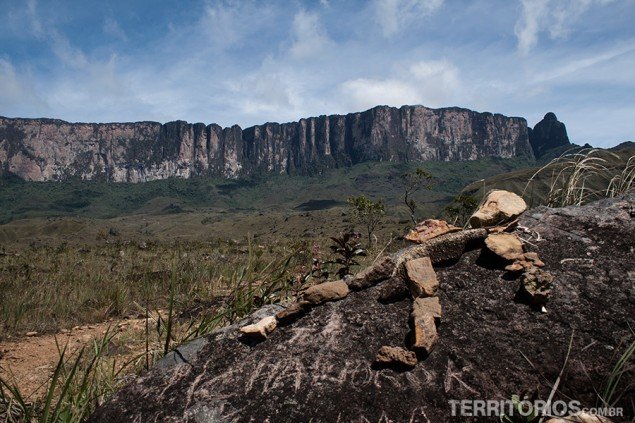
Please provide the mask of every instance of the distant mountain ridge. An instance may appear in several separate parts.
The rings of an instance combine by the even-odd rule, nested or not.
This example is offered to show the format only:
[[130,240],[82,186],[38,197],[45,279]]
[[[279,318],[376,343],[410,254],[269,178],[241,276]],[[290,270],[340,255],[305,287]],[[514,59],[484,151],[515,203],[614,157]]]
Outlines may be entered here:
[[405,106],[399,107],[378,106],[364,112],[306,118],[292,123],[268,123],[243,129],[236,125],[224,129],[218,125],[177,121],[162,124],[155,122],[117,123],[69,123],[61,120],[43,119],[0,118],[0,170],[31,181],[52,181],[73,178],[118,182],[139,182],[176,177],[188,178],[201,175],[234,178],[263,173],[313,174],[324,169],[343,167],[367,161],[407,162],[412,161],[461,161],[492,157],[534,157],[526,119],[489,113],[481,113],[457,107],[433,109],[422,106]]
[[556,115],[552,112],[548,112],[541,121],[536,124],[534,128],[529,130],[529,140],[536,158],[544,156],[547,151],[559,148],[570,144],[565,125],[557,119]]

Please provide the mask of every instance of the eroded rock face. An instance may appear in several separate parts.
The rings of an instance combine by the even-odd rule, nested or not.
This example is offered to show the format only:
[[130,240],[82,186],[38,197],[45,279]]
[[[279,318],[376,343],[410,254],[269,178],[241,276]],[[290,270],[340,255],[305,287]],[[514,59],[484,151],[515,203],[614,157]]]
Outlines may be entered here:
[[[509,281],[505,269],[480,264],[481,249],[466,252],[454,262],[434,268],[441,282],[437,294],[444,310],[438,340],[433,352],[406,373],[390,368],[373,368],[376,355],[382,346],[403,346],[410,332],[407,324],[412,306],[411,299],[395,297],[389,302],[378,302],[384,284],[395,284],[395,278],[388,278],[337,301],[316,306],[291,324],[279,326],[266,340],[254,345],[241,342],[239,327],[228,328],[179,348],[188,362],[177,361],[174,354],[159,362],[157,366],[117,393],[89,419],[93,422],[159,421],[164,422],[248,422],[252,421],[375,422],[429,422],[484,421],[478,418],[452,417],[449,400],[506,398],[529,391],[542,400],[548,397],[554,382],[561,370],[573,330],[574,335],[570,358],[558,390],[588,406],[596,404],[598,390],[614,366],[614,359],[632,339],[632,330],[624,323],[632,319],[635,271],[632,256],[635,247],[634,196],[577,207],[550,209],[543,207],[526,212],[520,219],[524,237],[532,242],[548,270],[555,277],[547,314],[515,300],[519,280]],[[254,321],[281,310],[269,308]],[[618,406],[629,407],[627,395]],[[539,373],[529,362],[541,364]]]
[[0,117],[0,171],[13,173],[22,178],[35,181],[63,180],[72,177],[120,182],[138,182],[177,177],[186,178],[197,175],[208,175],[234,178],[260,172],[283,173],[306,173],[374,160],[399,162],[429,160],[450,161],[471,160],[489,156],[506,158],[532,155],[525,119],[472,111],[458,108],[432,109],[420,106],[405,106],[398,108],[381,106],[359,113],[314,117],[286,124],[269,123],[244,129],[236,125],[230,128],[179,121],[163,124],[152,122],[93,124],[72,123],[49,119],[13,119]]
[[548,150],[556,147],[565,146],[570,144],[565,124],[559,121],[553,112],[548,112],[541,121],[537,123],[533,129],[529,131],[529,139],[535,155],[536,157],[540,157]]

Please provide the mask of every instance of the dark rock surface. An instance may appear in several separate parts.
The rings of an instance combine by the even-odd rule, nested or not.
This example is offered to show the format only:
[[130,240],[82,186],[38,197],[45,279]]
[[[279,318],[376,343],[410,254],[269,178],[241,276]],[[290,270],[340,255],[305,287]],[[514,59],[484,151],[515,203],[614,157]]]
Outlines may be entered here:
[[[391,301],[378,301],[385,293],[387,283],[394,289],[394,278],[348,295],[345,299],[316,307],[293,323],[278,327],[266,341],[254,345],[239,341],[237,325],[206,338],[187,350],[187,363],[172,356],[118,393],[92,416],[91,422],[431,422],[480,421],[450,416],[452,399],[510,399],[513,394],[529,393],[546,400],[562,367],[573,332],[573,348],[555,399],[571,397],[590,407],[596,405],[596,393],[611,370],[618,351],[631,342],[635,304],[635,219],[635,196],[620,199],[606,200],[588,206],[559,209],[537,208],[523,214],[517,234],[532,243],[556,281],[545,314],[515,299],[521,280],[488,261],[480,248],[466,253],[457,261],[436,269],[440,283],[438,294],[443,310],[438,343],[430,355],[408,372],[372,366],[376,353],[383,345],[406,346],[411,300],[403,295],[391,296]],[[263,310],[254,320],[278,310]],[[626,393],[622,406],[633,393]]]
[[534,128],[529,131],[529,140],[536,158],[543,156],[547,150],[568,145],[570,144],[566,129],[565,124],[559,121],[553,112],[548,112],[541,121],[536,124]]
[[41,181],[66,179],[72,177],[120,182],[140,182],[171,177],[189,177],[199,175],[237,177],[261,173],[315,173],[323,169],[346,166],[366,161],[387,161],[398,162],[427,160],[450,161],[471,160],[486,157],[507,157],[532,156],[525,119],[458,108],[431,109],[421,106],[404,106],[400,108],[378,106],[365,112],[315,117],[284,124],[268,123],[244,129],[236,125],[230,128],[179,121],[162,124],[154,122],[119,123],[72,123],[49,119],[14,119],[0,117],[0,172],[9,172],[27,180]]

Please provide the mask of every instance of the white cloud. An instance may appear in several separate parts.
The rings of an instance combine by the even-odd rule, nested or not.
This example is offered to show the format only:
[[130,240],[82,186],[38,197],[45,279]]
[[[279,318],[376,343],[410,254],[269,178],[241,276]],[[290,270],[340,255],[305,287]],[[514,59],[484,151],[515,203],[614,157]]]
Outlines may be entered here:
[[102,28],[104,33],[106,34],[125,41],[128,39],[125,33],[122,29],[119,24],[114,18],[110,17],[105,17]]
[[304,105],[308,96],[305,91],[305,86],[300,70],[288,64],[283,57],[270,56],[265,59],[260,67],[245,75],[227,79],[220,89],[224,91],[223,100],[235,113],[246,117],[254,123],[261,123],[265,121],[278,121],[297,120],[305,110]]
[[359,78],[346,81],[340,87],[343,99],[350,104],[351,110],[358,110],[370,108],[378,104],[396,106],[407,104],[422,104],[432,107],[438,107],[447,105],[456,100],[461,90],[461,85],[458,68],[452,63],[445,60],[415,62],[402,71],[397,70],[395,77],[380,79]]
[[0,57],[0,113],[9,116],[21,117],[20,113],[37,113],[43,116],[51,111],[45,101],[40,98],[33,86],[33,77],[28,71],[22,70],[17,71],[11,61]]
[[39,17],[37,13],[37,0],[27,0],[27,14],[30,25],[33,32],[37,36],[42,36],[44,33]]
[[188,33],[187,29],[179,28],[178,30],[195,37],[202,34],[210,45],[218,50],[226,50],[239,44],[250,36],[259,32],[263,26],[270,24],[275,18],[273,6],[263,3],[256,3],[248,1],[226,0],[213,1],[208,0],[204,8],[204,12],[193,34]]
[[613,0],[521,0],[522,8],[521,16],[517,21],[514,29],[518,41],[517,48],[522,55],[527,55],[537,44],[541,33],[546,31],[551,39],[563,39],[568,37],[573,27],[584,13],[593,5],[605,6],[613,2]]
[[18,3],[19,6],[11,7],[9,2],[5,2],[0,9],[0,13],[5,12],[7,17],[3,16],[3,29],[10,29],[13,33],[21,38],[32,38],[39,39],[43,38],[45,34],[43,22],[38,13],[38,4],[37,0],[28,0]]
[[542,23],[541,21],[545,18],[548,2],[548,0],[522,0],[523,13],[519,21],[517,21],[515,28],[515,33],[518,40],[518,49],[522,54],[526,54],[537,44],[538,38],[538,33],[541,29]]
[[444,0],[374,0],[375,21],[381,26],[384,36],[390,36],[395,34],[401,29],[432,14],[442,6]]
[[[583,57],[569,57],[562,63],[555,63],[549,68],[543,71],[534,73],[529,80],[532,83],[539,83],[556,80],[562,80],[566,77],[565,79],[572,83],[571,74],[580,74],[602,63],[610,62],[619,57],[635,51],[635,44],[632,39],[631,42],[624,46],[617,46],[607,51],[586,53]],[[616,73],[620,74],[618,66],[614,68],[618,71],[604,74],[605,82],[608,83],[616,79]],[[630,68],[628,71],[630,75]]]
[[292,55],[299,58],[306,57],[317,54],[331,43],[324,27],[320,24],[318,15],[315,13],[310,13],[303,10],[295,15],[292,26],[291,31],[293,42],[290,50]]
[[77,69],[82,69],[89,66],[89,62],[86,56],[82,50],[73,46],[68,39],[57,31],[53,29],[48,31],[52,50],[65,67],[66,66]]

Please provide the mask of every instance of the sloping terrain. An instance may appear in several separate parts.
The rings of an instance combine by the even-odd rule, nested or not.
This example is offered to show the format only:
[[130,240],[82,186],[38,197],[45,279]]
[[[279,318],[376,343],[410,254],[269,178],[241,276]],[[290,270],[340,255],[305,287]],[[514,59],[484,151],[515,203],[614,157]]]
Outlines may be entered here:
[[401,175],[422,166],[432,174],[435,182],[430,190],[421,190],[413,196],[420,205],[418,216],[435,216],[466,185],[472,181],[532,165],[528,160],[488,158],[469,162],[431,162],[402,164],[386,163],[365,163],[342,169],[334,169],[315,176],[293,176],[281,175],[237,181],[209,178],[173,179],[135,184],[88,181],[44,182],[28,182],[15,179],[0,179],[0,245],[39,243],[69,242],[94,243],[100,231],[109,233],[111,228],[124,239],[157,240],[171,240],[175,239],[204,240],[223,238],[241,239],[248,235],[299,237],[307,231],[318,234],[323,231],[328,236],[336,235],[339,230],[351,224],[343,219],[347,197],[362,195],[385,200],[390,229],[404,229],[395,222],[402,220],[409,221],[407,210],[403,205]]
[[[633,323],[635,272],[632,258],[635,247],[635,196],[601,201],[585,206],[560,209],[537,208],[524,213],[516,233],[525,240],[525,250],[537,252],[555,278],[553,293],[544,313],[518,300],[519,280],[502,269],[504,265],[476,245],[457,260],[435,268],[441,285],[438,293],[443,309],[437,347],[408,372],[372,366],[377,350],[384,345],[403,346],[406,342],[411,301],[407,296],[394,296],[392,301],[377,301],[394,282],[391,278],[365,290],[351,292],[345,299],[316,307],[295,322],[279,327],[263,342],[255,343],[239,338],[237,325],[184,346],[116,395],[90,418],[94,422],[152,421],[159,422],[261,422],[311,421],[316,422],[452,422],[450,400],[471,398],[501,400],[525,393],[546,400],[570,352],[555,399],[575,399],[588,407],[597,404],[597,395],[624,346],[633,342]],[[618,405],[625,407],[626,419],[634,417],[627,399],[633,395],[632,386]],[[254,321],[279,309],[273,306],[242,323]],[[460,421],[480,421],[463,416]]]
[[[544,203],[545,199],[548,195],[553,178],[563,166],[562,163],[548,166],[533,178],[532,182],[528,184],[532,177],[544,166],[548,165],[552,160],[565,155],[580,153],[587,154],[591,151],[590,147],[566,146],[548,150],[542,158],[533,166],[502,173],[471,183],[463,189],[464,193],[480,198],[488,191],[492,189],[502,189],[518,193],[523,193],[523,197],[530,206]],[[630,157],[635,156],[635,142],[624,142],[612,148],[604,150],[598,149],[591,155],[605,161],[601,163],[608,169],[620,171],[625,167]],[[592,177],[584,181],[589,190],[606,189],[608,182],[605,178]]]

